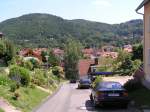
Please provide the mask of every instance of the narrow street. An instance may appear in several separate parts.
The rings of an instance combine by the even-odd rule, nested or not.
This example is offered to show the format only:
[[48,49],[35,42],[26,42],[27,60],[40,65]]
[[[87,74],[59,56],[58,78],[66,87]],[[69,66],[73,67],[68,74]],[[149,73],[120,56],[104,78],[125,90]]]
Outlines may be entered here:
[[101,108],[94,108],[92,103],[89,98],[90,93],[90,89],[77,89],[77,84],[64,84],[60,89],[53,97],[51,97],[44,103],[38,108],[33,112],[142,112],[132,107],[129,106],[127,109],[114,108],[109,109],[107,107]]

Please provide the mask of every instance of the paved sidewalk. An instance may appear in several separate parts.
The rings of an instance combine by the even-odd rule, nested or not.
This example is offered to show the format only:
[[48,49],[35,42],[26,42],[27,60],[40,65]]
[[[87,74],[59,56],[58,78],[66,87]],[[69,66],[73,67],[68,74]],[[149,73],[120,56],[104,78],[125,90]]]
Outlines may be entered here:
[[4,110],[6,112],[22,112],[16,109],[16,108],[11,105],[6,101],[2,98],[0,98],[0,108]]

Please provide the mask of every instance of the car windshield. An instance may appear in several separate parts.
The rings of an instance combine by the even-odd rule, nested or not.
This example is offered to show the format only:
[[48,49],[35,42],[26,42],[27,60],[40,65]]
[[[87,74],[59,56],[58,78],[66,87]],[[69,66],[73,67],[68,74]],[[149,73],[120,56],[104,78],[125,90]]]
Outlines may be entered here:
[[102,82],[104,83],[99,83],[98,87],[96,88],[99,89],[101,88],[106,89],[121,89],[122,87],[122,85],[120,83],[116,82]]

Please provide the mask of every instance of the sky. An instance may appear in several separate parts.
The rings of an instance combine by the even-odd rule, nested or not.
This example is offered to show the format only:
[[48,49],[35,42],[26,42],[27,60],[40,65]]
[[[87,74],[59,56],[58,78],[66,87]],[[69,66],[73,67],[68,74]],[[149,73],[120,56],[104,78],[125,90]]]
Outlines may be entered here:
[[34,13],[46,13],[55,15],[61,17],[65,19],[70,19],[68,20],[75,19],[83,19],[100,22],[112,24],[114,24],[128,21],[132,19],[142,19],[143,17],[135,12],[135,10],[142,1],[143,0],[1,0],[0,7],[0,22],[4,21],[4,20],[16,17],[18,17],[25,14]]

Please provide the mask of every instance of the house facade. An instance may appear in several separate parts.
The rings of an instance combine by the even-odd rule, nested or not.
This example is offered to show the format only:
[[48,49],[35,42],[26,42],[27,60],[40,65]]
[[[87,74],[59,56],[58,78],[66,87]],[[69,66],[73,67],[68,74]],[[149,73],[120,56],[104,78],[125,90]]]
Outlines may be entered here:
[[[144,63],[144,73],[145,71],[144,79],[148,82],[150,82],[150,0],[145,0],[137,7],[136,11],[137,13],[143,15],[144,21],[144,33],[143,31],[144,35],[144,50],[143,54],[144,53],[143,57]],[[143,8],[144,8],[144,13],[145,14],[141,13],[140,9]]]

